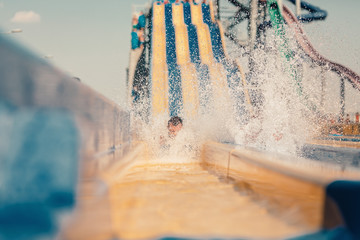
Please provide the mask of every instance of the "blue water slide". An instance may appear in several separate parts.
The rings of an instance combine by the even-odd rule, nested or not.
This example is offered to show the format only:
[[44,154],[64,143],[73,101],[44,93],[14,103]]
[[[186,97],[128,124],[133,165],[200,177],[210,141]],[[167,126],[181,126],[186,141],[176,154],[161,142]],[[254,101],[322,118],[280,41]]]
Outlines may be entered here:
[[215,24],[210,24],[209,27],[211,39],[213,53],[215,58],[217,62],[221,62],[224,61],[225,57],[224,50],[222,44],[219,27]]
[[176,65],[170,65],[169,67],[168,65],[169,86],[169,108],[170,116],[179,116],[183,105],[182,90],[181,77],[181,73],[179,67]]
[[196,26],[192,24],[191,17],[190,3],[184,3],[183,6],[184,20],[187,27],[188,33],[189,48],[190,54],[190,59],[192,63],[198,64],[200,63],[200,59],[199,46],[197,33]]
[[206,106],[208,103],[209,95],[208,97],[210,91],[206,90],[210,87],[210,79],[208,66],[201,64],[197,31],[196,26],[192,24],[191,13],[191,8],[189,3],[184,3],[183,8],[184,20],[187,27],[188,33],[189,48],[190,54],[190,61],[196,65],[197,74],[199,81],[199,94],[200,106]]
[[222,43],[221,35],[220,31],[219,26],[211,21],[210,9],[208,4],[202,4],[202,11],[203,19],[204,23],[208,25],[209,27],[211,39],[213,53],[215,58],[217,62],[222,63],[227,72],[227,75],[228,85],[230,89],[234,89],[235,86],[239,84],[240,79],[238,73],[238,69],[231,64],[229,64],[226,60],[225,52]]
[[181,77],[181,73],[178,65],[177,64],[176,48],[175,35],[175,31],[172,19],[172,4],[165,4],[165,14],[166,46],[166,61],[168,68],[169,92],[169,108],[170,116],[176,116],[180,115],[183,103],[182,94]]
[[209,5],[205,4],[202,4],[202,8],[203,18],[204,23],[208,25],[212,24],[210,12],[210,8]]
[[175,31],[172,19],[172,5],[170,4],[165,4],[165,14],[166,34],[166,61],[168,65],[173,65],[177,63],[176,50],[175,35]]
[[213,53],[215,58],[217,62],[221,62],[225,60],[225,56],[224,51],[222,44],[221,35],[220,31],[219,26],[211,21],[210,9],[208,4],[202,4],[202,14],[204,23],[208,25],[209,27],[211,39]]
[[236,90],[240,82],[239,71],[237,66],[226,61],[225,51],[224,50],[221,37],[220,29],[217,23],[212,22],[210,12],[210,8],[208,4],[202,4],[202,10],[203,22],[209,26],[210,35],[211,39],[212,49],[214,56],[217,62],[221,63],[226,71],[227,83],[232,95],[236,100],[237,105],[236,108],[240,115],[244,115],[246,111],[246,107],[244,106],[245,102],[245,96],[244,92]]

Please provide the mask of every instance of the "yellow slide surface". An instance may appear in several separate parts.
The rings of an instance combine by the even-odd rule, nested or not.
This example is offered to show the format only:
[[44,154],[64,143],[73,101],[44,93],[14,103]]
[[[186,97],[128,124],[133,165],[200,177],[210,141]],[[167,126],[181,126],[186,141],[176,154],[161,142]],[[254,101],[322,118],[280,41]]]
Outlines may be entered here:
[[[251,201],[250,196],[241,196],[234,190],[232,185],[221,183],[216,176],[212,176],[198,164],[160,164],[145,162],[134,167],[116,184],[111,188],[109,196],[113,231],[118,238],[125,239],[152,239],[156,237],[167,235],[178,236],[220,236],[224,237],[241,236],[246,238],[253,237],[255,232],[259,233],[255,236],[261,239],[270,237],[280,238],[299,231],[299,227],[292,226],[268,213],[265,208]],[[259,226],[259,216],[262,220]]]
[[163,4],[159,5],[155,3],[153,5],[153,23],[152,46],[152,77],[151,75],[152,83],[152,111],[154,116],[168,112],[168,83],[167,79],[166,56],[166,47],[165,24],[165,12]]
[[334,217],[336,212],[332,207],[326,207],[325,195],[326,183],[336,179],[360,179],[360,171],[345,172],[315,164],[310,172],[306,169],[308,165],[291,167],[284,159],[277,159],[249,149],[235,149],[234,146],[210,142],[202,147],[201,158],[168,156],[158,159],[147,151],[150,147],[143,143],[139,143],[125,156],[103,172],[99,179],[108,187],[102,191],[93,191],[95,182],[88,182],[84,180],[79,188],[78,201],[78,210],[69,223],[61,232],[61,239],[73,240],[86,239],[98,240],[119,239],[154,239],[166,236],[189,237],[211,237],[251,239],[283,239],[302,234],[316,231],[322,228],[326,217]]
[[226,238],[239,237],[243,238],[272,239],[282,239],[286,236],[291,236],[303,231],[304,227],[292,225],[267,211],[267,207],[255,202],[251,196],[242,195],[234,189],[234,185],[221,182],[217,176],[211,175],[197,163],[172,163],[170,158],[167,164],[154,160],[150,161],[144,160],[137,160],[138,163],[119,175],[116,181],[110,185],[106,194],[98,196],[94,194],[84,193],[79,196],[79,209],[68,228],[63,230],[61,239],[74,240],[90,239],[95,240],[124,239],[155,239],[159,237],[169,236],[198,237],[219,236]]

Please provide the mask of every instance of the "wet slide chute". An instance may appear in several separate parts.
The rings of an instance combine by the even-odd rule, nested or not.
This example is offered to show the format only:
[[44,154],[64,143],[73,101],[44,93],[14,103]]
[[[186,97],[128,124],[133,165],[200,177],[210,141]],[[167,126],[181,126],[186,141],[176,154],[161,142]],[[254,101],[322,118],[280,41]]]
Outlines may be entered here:
[[[222,98],[227,102],[231,101],[230,90],[236,85],[243,84],[245,81],[236,64],[230,62],[225,51],[224,35],[220,22],[216,22],[212,9],[212,2],[209,4],[165,4],[153,3],[152,26],[152,37],[151,80],[151,97],[152,115],[166,114],[170,116],[179,115],[189,119],[193,118],[201,108],[205,108],[209,103],[209,97],[203,96],[210,93],[213,98]],[[243,88],[248,100],[246,104],[250,104],[247,91]]]

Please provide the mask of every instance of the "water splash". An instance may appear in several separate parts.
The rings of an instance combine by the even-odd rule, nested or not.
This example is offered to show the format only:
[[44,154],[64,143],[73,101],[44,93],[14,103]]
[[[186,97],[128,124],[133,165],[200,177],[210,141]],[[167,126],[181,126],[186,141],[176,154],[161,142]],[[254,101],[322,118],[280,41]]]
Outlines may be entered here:
[[[251,75],[252,88],[256,88],[255,99],[256,106],[251,114],[248,110],[245,102],[235,94],[243,90],[241,86],[231,89],[210,83],[205,94],[199,95],[207,98],[202,101],[207,102],[207,106],[201,106],[197,116],[192,120],[184,119],[184,126],[180,138],[170,144],[170,148],[165,151],[169,155],[189,157],[198,156],[201,145],[207,141],[215,141],[231,143],[248,146],[267,151],[296,155],[304,144],[316,133],[316,114],[311,107],[313,102],[319,102],[314,96],[319,96],[319,89],[308,87],[305,92],[299,91],[302,77],[302,66],[310,64],[298,49],[291,37],[291,30],[288,34],[290,48],[293,52],[293,57],[288,62],[278,50],[279,40],[270,29],[265,45],[259,47],[253,52],[252,61],[256,63],[249,71]],[[161,149],[161,137],[167,136],[167,125],[168,117],[167,113],[143,121],[144,112],[148,113],[148,102],[137,103],[133,124],[135,133],[138,138],[147,142],[155,155],[160,156],[164,155]],[[312,82],[318,77],[315,75],[310,77]],[[204,81],[199,75],[198,82]],[[220,97],[214,92],[221,92]],[[226,74],[222,75],[226,78]]]
[[[294,43],[296,41],[289,41],[294,45],[289,45],[293,52],[293,58],[288,62],[278,50],[279,38],[275,36],[274,32],[269,29],[267,40],[264,46],[260,46],[253,52],[252,61],[256,63],[251,70],[251,81],[257,90],[255,113],[246,124],[236,124],[235,143],[242,145],[249,146],[268,151],[294,155],[298,154],[304,143],[316,133],[316,114],[311,107],[314,100],[309,96],[319,96],[318,89],[311,89],[310,95],[308,90],[305,94],[299,90],[302,84],[302,79],[301,70],[303,65],[309,64]],[[312,80],[316,79],[316,76],[312,76]],[[288,38],[292,33],[289,31]]]

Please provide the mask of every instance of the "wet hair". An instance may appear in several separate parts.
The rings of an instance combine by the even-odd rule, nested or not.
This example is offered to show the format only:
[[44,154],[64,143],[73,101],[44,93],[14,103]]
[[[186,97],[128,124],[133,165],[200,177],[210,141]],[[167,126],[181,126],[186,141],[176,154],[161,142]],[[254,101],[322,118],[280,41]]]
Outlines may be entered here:
[[180,125],[178,124],[183,124],[182,120],[181,118],[177,116],[173,116],[173,118],[172,116],[168,122],[168,127],[170,124],[170,123],[175,126]]

